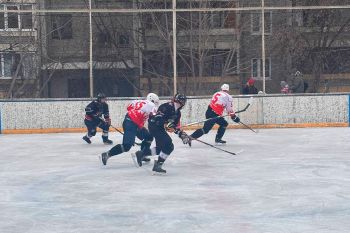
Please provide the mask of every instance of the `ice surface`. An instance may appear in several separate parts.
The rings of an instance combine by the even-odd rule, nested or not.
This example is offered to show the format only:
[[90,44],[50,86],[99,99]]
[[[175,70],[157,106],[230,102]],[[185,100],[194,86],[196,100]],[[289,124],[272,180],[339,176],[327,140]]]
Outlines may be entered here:
[[[179,138],[174,138],[175,150],[164,166],[168,172],[167,176],[151,176],[143,169],[134,167],[129,153],[110,159],[107,167],[101,166],[97,156],[111,147],[102,145],[100,135],[94,138],[90,146],[81,141],[82,134],[20,135],[0,135],[0,233],[7,233],[49,233],[53,232],[72,233],[81,232],[85,233],[146,232],[155,233],[174,232],[178,233],[189,232],[286,233],[293,232],[297,233],[350,232],[350,128],[326,128],[324,129],[280,129],[260,130],[259,135],[247,130],[228,130],[225,138],[229,143],[223,148],[233,151],[245,150],[237,156],[232,156],[195,142],[192,148],[183,145]],[[208,142],[213,142],[215,131],[201,138]],[[111,137],[115,142],[120,142],[121,136],[112,132]]]

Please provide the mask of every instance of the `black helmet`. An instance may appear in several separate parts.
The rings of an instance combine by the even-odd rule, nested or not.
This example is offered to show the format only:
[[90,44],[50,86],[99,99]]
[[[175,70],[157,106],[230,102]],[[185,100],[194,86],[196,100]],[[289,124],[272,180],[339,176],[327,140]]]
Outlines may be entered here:
[[174,97],[174,102],[180,103],[183,107],[186,103],[187,99],[187,97],[183,94],[181,94],[177,93]]
[[103,93],[99,93],[97,96],[97,100],[100,101],[101,99],[105,99],[106,97],[107,96]]

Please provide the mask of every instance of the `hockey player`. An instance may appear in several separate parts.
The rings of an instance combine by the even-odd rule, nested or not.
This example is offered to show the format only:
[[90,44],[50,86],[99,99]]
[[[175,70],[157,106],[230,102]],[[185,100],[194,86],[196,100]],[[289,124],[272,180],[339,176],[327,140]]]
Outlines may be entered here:
[[223,115],[225,108],[228,115],[229,114],[234,122],[239,123],[240,119],[235,113],[232,106],[233,99],[231,95],[229,95],[229,85],[224,83],[221,87],[221,91],[215,93],[213,96],[206,112],[206,119],[215,118],[205,122],[203,128],[195,131],[190,137],[196,139],[209,132],[215,124],[219,124],[219,128],[216,135],[215,142],[218,144],[225,144],[226,142],[222,138],[229,123],[222,117],[218,117]]
[[[148,131],[144,126],[145,123],[148,119],[151,114],[155,114],[159,103],[159,97],[153,93],[148,93],[146,100],[136,100],[131,103],[127,108],[127,113],[123,122],[123,128],[124,132],[122,144],[119,144],[115,146],[110,150],[106,152],[102,153],[101,158],[103,164],[106,165],[109,158],[116,155],[129,151],[135,142],[135,136],[142,140],[141,149],[143,151],[147,154],[150,154],[150,148],[153,138]],[[145,158],[144,161],[148,161]]]
[[[171,138],[167,132],[173,132],[177,134],[182,140],[184,144],[189,144],[190,140],[189,136],[183,131],[181,130],[180,126],[181,110],[186,103],[187,99],[185,95],[180,94],[176,94],[172,101],[163,104],[159,107],[156,115],[150,117],[148,122],[149,130],[151,134],[155,139],[156,147],[151,150],[152,155],[159,155],[158,160],[155,160],[154,166],[152,170],[157,173],[166,173],[166,170],[162,169],[162,165],[174,149],[174,146]],[[138,151],[136,154],[138,165],[142,167],[142,159],[146,154],[142,151]]]
[[[111,124],[111,120],[109,114],[109,108],[107,103],[106,102],[106,98],[105,94],[101,93],[99,93],[96,100],[92,101],[85,109],[86,115],[85,114],[85,119],[84,121],[88,131],[86,135],[86,136],[83,137],[84,142],[85,141],[89,144],[91,144],[91,138],[96,135],[96,128],[98,127],[102,129],[103,131],[102,135],[103,143],[107,145],[113,144],[113,142],[112,141],[108,139],[108,136],[109,128]],[[102,119],[102,115],[103,115],[104,119]]]

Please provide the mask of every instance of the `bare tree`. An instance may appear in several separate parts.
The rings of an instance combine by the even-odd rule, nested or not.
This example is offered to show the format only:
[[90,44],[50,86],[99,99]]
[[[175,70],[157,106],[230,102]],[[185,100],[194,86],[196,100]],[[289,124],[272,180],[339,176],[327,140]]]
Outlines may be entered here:
[[[293,21],[293,23],[286,27],[278,27],[274,36],[275,46],[281,52],[280,57],[288,53],[292,60],[290,64],[289,70],[295,69],[299,69],[307,73],[311,73],[312,75],[311,92],[317,92],[319,88],[322,75],[326,72],[337,72],[334,70],[326,68],[330,65],[329,61],[334,63],[335,59],[328,59],[331,55],[339,50],[339,43],[344,35],[350,32],[350,12],[347,10],[323,9],[325,10],[314,10],[292,11],[292,17],[301,19],[298,24]],[[312,0],[299,2],[303,5],[338,5],[342,3],[342,1],[336,0]]]

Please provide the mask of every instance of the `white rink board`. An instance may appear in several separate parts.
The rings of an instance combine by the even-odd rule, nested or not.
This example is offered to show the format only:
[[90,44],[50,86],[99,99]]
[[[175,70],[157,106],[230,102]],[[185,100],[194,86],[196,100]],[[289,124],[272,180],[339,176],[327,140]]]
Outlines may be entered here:
[[[167,176],[150,176],[144,169],[134,167],[128,153],[111,159],[106,167],[102,167],[96,155],[110,148],[101,143],[100,133],[93,140],[93,144],[87,145],[81,140],[82,134],[0,135],[0,184],[1,202],[0,233],[24,232],[29,233],[103,233],[136,232],[159,233],[210,233],[214,232],[227,233],[237,232],[242,233],[348,233],[350,228],[350,159],[349,128],[315,128],[311,129],[277,129],[261,130],[258,135],[246,130],[228,130],[224,138],[230,143],[223,149],[234,151],[245,150],[237,156],[231,156],[201,144],[194,142],[192,148],[183,145],[178,138],[174,138],[175,150],[163,166],[168,172]],[[213,142],[215,130],[201,139],[208,142]],[[112,132],[112,140],[120,142],[121,137],[117,134]]]
[[348,112],[349,105],[348,103],[349,97],[345,95],[343,96],[308,96],[306,97],[302,96],[265,98],[262,99],[263,104],[264,123],[271,124],[279,124],[302,123],[318,123],[341,122],[347,122],[349,117]]
[[[279,124],[302,123],[344,123],[349,122],[349,96],[345,94],[343,95],[299,96],[281,96],[265,97],[259,96],[255,97],[253,103],[246,112],[239,114],[242,120],[248,124]],[[80,128],[84,127],[84,110],[86,106],[90,101],[83,100],[67,101],[41,101],[37,102],[33,101],[23,102],[0,102],[2,127],[3,130],[10,129],[36,129],[59,128]],[[211,98],[199,98],[197,99],[189,99],[187,104],[183,110],[182,124],[186,124],[203,120]],[[108,100],[113,126],[121,127],[125,114],[127,106],[132,100],[114,100]],[[244,108],[250,99],[246,97],[234,97],[234,109],[237,110]]]

